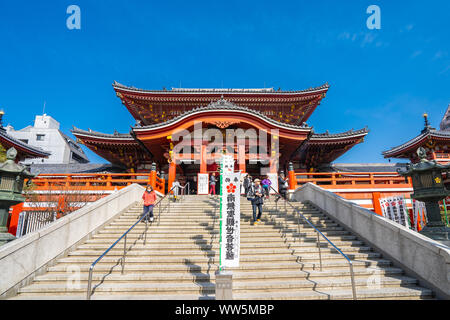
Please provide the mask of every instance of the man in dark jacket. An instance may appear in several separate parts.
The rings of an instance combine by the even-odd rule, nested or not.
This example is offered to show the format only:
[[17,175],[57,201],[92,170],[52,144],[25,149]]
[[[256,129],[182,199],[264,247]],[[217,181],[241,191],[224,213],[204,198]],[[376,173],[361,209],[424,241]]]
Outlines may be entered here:
[[[249,189],[249,191],[247,197],[251,201],[252,205],[253,217],[253,225],[258,225],[256,224],[262,220],[260,220],[262,213],[262,208],[264,201],[264,190],[260,183],[261,182],[259,179],[255,179],[253,184]],[[256,215],[256,212],[258,208],[258,215]]]
[[[286,177],[285,179],[284,173],[280,173],[279,177],[278,178],[278,185],[279,193],[280,195],[277,195],[277,199],[275,201],[276,203],[282,196],[286,201],[286,196],[288,187],[288,183]],[[281,195],[281,197],[279,196]]]

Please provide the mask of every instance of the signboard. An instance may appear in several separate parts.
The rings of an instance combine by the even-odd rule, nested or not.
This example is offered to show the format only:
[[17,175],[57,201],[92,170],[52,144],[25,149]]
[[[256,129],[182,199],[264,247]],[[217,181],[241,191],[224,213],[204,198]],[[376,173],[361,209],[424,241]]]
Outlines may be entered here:
[[221,176],[221,201],[220,205],[221,219],[220,256],[220,263],[221,267],[239,267],[240,245],[240,173],[223,173]]
[[407,227],[410,227],[409,215],[408,213],[404,196],[396,196],[380,199],[380,203],[382,210],[383,216],[395,222]]
[[209,194],[209,175],[207,174],[203,174],[199,173],[198,175],[197,184],[197,194],[200,195],[205,195]]
[[274,188],[277,192],[279,191],[278,186],[278,174],[276,173],[268,173],[267,175],[269,179],[271,182],[271,187],[269,191],[270,191],[270,194],[274,194],[277,193],[273,190],[271,189]]
[[220,162],[221,162],[221,169],[222,173],[233,173],[234,171],[234,160],[233,156],[227,155],[223,155]]

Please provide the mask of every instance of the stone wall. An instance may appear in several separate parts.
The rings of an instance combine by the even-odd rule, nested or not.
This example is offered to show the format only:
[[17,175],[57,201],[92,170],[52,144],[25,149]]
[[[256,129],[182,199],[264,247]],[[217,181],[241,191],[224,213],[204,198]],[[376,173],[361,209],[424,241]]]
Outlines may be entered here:
[[309,183],[294,191],[293,198],[297,201],[310,202],[326,212],[343,227],[356,235],[403,269],[409,274],[417,278],[422,285],[435,291],[438,298],[450,299],[450,248],[390,220],[376,214],[313,184]]
[[78,245],[90,237],[112,219],[141,199],[144,188],[136,184],[133,184],[86,206],[70,214],[39,230],[26,235],[5,245],[0,248],[0,297],[4,298],[15,294],[19,288],[30,283],[35,276],[45,272],[48,266],[52,265],[56,259],[65,256]]

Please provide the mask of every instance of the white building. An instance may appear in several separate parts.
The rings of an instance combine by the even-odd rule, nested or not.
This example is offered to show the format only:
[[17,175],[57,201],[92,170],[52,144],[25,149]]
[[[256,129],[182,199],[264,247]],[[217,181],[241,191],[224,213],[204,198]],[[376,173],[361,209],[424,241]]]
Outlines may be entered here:
[[6,128],[7,134],[19,140],[32,146],[38,147],[52,154],[47,159],[43,158],[32,159],[28,159],[23,162],[27,164],[39,163],[54,164],[88,163],[89,161],[87,157],[79,145],[72,139],[60,131],[60,123],[47,114],[35,116],[34,126],[28,126],[20,130],[15,130],[12,126],[8,125]]

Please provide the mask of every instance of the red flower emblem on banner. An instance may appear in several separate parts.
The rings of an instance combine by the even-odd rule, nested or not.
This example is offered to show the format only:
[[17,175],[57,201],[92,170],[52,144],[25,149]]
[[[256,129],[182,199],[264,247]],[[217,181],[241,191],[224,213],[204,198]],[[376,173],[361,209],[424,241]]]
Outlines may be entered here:
[[230,183],[227,187],[227,192],[230,193],[234,193],[236,189],[236,186],[234,184]]

